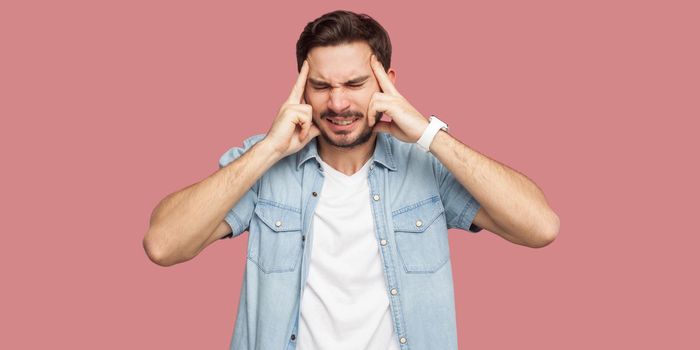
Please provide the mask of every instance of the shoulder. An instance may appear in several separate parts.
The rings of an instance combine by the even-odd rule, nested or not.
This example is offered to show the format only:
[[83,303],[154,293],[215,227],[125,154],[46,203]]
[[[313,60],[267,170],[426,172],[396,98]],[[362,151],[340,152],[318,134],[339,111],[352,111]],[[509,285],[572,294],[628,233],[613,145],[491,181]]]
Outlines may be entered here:
[[398,168],[402,168],[408,170],[420,165],[430,166],[434,166],[437,160],[434,155],[421,149],[417,144],[404,142],[396,138],[389,134],[379,134],[383,136],[378,139],[378,142],[383,142],[386,150],[387,157],[392,159]]
[[241,146],[235,146],[230,148],[221,155],[219,159],[219,166],[223,167],[238,158],[256,144],[265,138],[266,134],[257,134],[244,139],[244,140]]

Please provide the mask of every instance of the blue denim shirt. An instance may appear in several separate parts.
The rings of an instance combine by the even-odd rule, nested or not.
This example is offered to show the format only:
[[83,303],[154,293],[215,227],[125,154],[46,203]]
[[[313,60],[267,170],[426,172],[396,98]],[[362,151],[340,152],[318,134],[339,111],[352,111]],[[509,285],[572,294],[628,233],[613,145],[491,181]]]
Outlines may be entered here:
[[[414,144],[404,143],[387,134],[379,133],[368,176],[370,191],[370,202],[376,229],[375,236],[381,257],[394,327],[401,349],[457,349],[457,338],[452,276],[447,229],[456,228],[477,233],[481,229],[471,223],[481,205],[434,156],[421,150]],[[295,350],[302,292],[308,274],[313,242],[313,217],[324,179],[315,138],[301,150],[280,160],[267,171],[226,215],[225,220],[233,229],[229,237],[236,237],[245,231],[249,231],[246,264],[230,349]],[[231,148],[220,157],[219,166],[223,167],[240,156],[257,142],[263,139],[265,135],[256,135],[245,140],[243,146]]]

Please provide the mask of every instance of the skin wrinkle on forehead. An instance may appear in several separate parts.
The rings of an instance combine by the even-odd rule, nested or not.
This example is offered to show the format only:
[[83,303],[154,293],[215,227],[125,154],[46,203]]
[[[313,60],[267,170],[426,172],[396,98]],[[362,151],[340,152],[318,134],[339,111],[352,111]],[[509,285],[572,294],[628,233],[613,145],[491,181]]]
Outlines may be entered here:
[[[370,75],[364,75],[366,76],[362,76],[355,78],[351,79],[341,84],[344,84],[342,85],[354,84],[358,84],[363,83],[370,78]],[[323,80],[319,80],[312,78],[308,78],[308,80],[314,85],[325,86],[329,86],[332,85],[328,83]]]
[[[340,85],[356,84],[363,83],[367,81],[368,79],[372,77],[372,74],[365,74],[367,75],[362,75],[358,77],[350,79]],[[321,77],[313,78],[309,76],[307,79],[307,81],[314,85],[330,86],[331,84],[326,81],[321,75]],[[371,50],[369,54],[366,58],[367,63],[366,67],[369,67],[371,73],[371,57],[372,53]],[[310,54],[305,57],[309,65],[310,69],[313,63],[311,58]]]

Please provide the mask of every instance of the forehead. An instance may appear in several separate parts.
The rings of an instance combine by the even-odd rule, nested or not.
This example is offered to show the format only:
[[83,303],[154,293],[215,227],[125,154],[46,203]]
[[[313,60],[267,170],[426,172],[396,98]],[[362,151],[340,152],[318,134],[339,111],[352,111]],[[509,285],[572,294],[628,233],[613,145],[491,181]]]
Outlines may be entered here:
[[334,83],[341,83],[359,76],[369,74],[371,70],[370,63],[371,49],[366,42],[354,42],[334,46],[316,47],[311,50],[308,55],[309,69],[309,78]]

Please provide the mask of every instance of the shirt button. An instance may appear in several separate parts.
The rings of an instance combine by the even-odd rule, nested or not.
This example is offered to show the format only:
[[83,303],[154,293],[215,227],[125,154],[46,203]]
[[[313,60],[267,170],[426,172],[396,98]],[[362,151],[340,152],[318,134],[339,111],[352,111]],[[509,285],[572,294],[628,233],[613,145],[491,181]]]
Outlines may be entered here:
[[282,222],[278,220],[278,221],[275,222],[275,226],[278,227],[280,227],[282,224]]
[[415,225],[417,226],[415,227],[421,227],[423,224],[421,220],[417,220]]
[[312,194],[314,197],[318,196],[317,192],[312,192]]
[[373,198],[375,201],[379,201],[380,197],[378,194],[375,194],[373,197]]
[[305,235],[302,235],[302,241],[305,241]]
[[392,288],[390,291],[391,294],[393,295],[397,295],[398,293],[397,289],[396,288]]
[[401,337],[399,341],[400,341],[401,344],[405,344],[407,341],[407,340],[405,337]]
[[381,241],[380,239],[380,243],[382,246],[386,246],[387,245],[387,241],[386,239],[382,239]]
[[293,342],[296,338],[295,334],[292,334],[290,338],[291,338],[291,339]]

